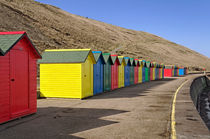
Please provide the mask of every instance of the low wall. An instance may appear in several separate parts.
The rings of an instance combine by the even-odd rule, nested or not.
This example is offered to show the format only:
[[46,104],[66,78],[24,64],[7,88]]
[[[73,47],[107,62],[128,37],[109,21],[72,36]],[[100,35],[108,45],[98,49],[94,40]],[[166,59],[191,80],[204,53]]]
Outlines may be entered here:
[[200,76],[202,77],[198,77],[194,79],[190,87],[190,92],[191,98],[198,111],[199,111],[199,97],[200,95],[203,91],[209,84],[209,79],[205,76]]

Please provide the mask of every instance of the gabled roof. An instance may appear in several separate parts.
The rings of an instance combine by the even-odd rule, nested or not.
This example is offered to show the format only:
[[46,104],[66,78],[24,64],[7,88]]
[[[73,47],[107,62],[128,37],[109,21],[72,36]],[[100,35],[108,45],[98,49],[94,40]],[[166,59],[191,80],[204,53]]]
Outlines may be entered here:
[[119,62],[117,55],[111,55],[111,58],[113,65],[116,61],[117,59]]
[[156,62],[151,62],[151,67],[154,67],[152,68],[156,67]]
[[146,61],[144,60],[142,60],[143,67],[146,67]]
[[131,65],[130,58],[128,57],[124,57],[125,63],[127,66],[128,64]]
[[152,62],[153,66],[153,67],[157,67],[157,63],[156,62]]
[[139,60],[140,59],[134,59],[135,65],[137,65],[135,66],[140,65]]
[[42,55],[42,60],[39,60],[38,63],[84,63],[86,60],[89,54],[94,64],[96,63],[95,59],[91,50],[89,49],[52,49],[50,50],[45,50],[45,51]]
[[0,32],[0,55],[4,55],[3,56],[7,54],[8,51],[9,53],[10,49],[12,49],[23,37],[27,37],[26,38],[29,42],[29,44],[34,51],[38,58],[41,58],[41,56],[38,51],[32,43],[26,33],[27,32],[21,31],[19,32]]
[[135,63],[134,58],[130,58],[130,62],[132,66],[136,66]]
[[142,66],[143,68],[143,61],[141,60],[139,60],[139,66]]
[[153,67],[154,65],[152,61],[150,61],[150,67]]
[[173,69],[173,65],[165,65],[165,69]]
[[110,59],[111,63],[112,63],[112,61],[110,55],[112,54],[108,53],[102,53],[103,57],[105,61],[106,64]]
[[102,56],[102,52],[100,51],[92,51],[94,57],[96,62],[96,64],[101,56],[103,63],[105,63],[104,57]]
[[151,62],[150,61],[146,61],[146,67],[149,68],[151,67]]
[[125,64],[125,61],[124,56],[118,56],[119,63],[120,65],[124,62]]

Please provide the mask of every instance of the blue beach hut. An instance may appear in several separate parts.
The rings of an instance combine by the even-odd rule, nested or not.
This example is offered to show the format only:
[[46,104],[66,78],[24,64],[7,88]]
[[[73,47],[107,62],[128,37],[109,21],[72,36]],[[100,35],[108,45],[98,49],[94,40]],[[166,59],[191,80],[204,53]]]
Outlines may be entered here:
[[103,92],[103,79],[104,67],[105,61],[102,55],[102,52],[100,51],[92,51],[96,62],[97,63],[93,65],[93,95],[95,95]]
[[129,86],[130,84],[130,66],[131,68],[130,58],[128,57],[124,57],[125,62],[124,73],[124,86]]
[[179,70],[179,76],[183,76],[184,74],[184,67],[181,67],[177,70]]
[[145,73],[146,61],[144,60],[142,60],[142,65],[143,63],[142,70],[142,82],[143,82],[147,81],[145,79],[146,74],[145,76]]

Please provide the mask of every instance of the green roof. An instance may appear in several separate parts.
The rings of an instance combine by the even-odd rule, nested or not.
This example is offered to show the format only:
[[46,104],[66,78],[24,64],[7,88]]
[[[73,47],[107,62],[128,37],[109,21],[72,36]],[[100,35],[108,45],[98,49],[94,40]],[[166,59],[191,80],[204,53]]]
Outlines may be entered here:
[[102,53],[93,53],[94,57],[96,61],[97,62],[101,54]]
[[56,49],[58,50],[46,50],[42,55],[42,59],[37,61],[39,62],[37,63],[84,63],[86,60],[89,54],[92,56],[93,62],[94,64],[95,62],[95,60],[91,50],[87,49],[82,50],[82,49],[75,50],[67,49],[61,49],[63,50]]
[[110,57],[110,53],[104,53],[102,54],[106,64],[108,61],[109,60],[111,60],[112,63],[112,61]]
[[150,61],[146,61],[146,66],[147,68],[151,67],[151,62]]
[[119,57],[118,55],[118,59],[121,66],[122,63],[124,58],[123,57]]
[[139,60],[139,66],[143,65],[143,64],[142,60]]
[[153,66],[153,67],[157,67],[157,63],[156,62],[152,62]]
[[139,62],[139,60],[135,59],[134,60],[136,66],[137,66]]
[[171,65],[165,65],[165,69],[173,69],[173,66]]
[[142,63],[145,68],[146,66],[146,61],[144,60],[142,60]]
[[24,31],[20,32],[0,32],[1,33],[0,36],[0,55],[4,55],[3,56],[19,42],[22,38],[26,36],[27,37],[27,41],[29,41],[30,45],[35,52],[35,54],[39,57],[37,58],[41,58],[41,56],[38,51],[34,46],[28,37],[26,33],[27,32],[23,32]]
[[130,58],[130,62],[132,66],[134,65],[135,66],[134,58]]
[[129,57],[128,57],[124,57],[125,63],[127,65],[130,63],[131,66],[130,59]]
[[112,63],[114,64],[117,59],[117,56],[111,56]]
[[10,34],[8,35],[0,35],[0,53],[3,55],[5,55],[10,49],[12,47],[23,37],[23,34]]
[[97,63],[100,57],[101,56],[103,60],[103,63],[105,61],[102,55],[102,52],[100,51],[92,51],[93,53],[93,55],[95,59],[96,63]]

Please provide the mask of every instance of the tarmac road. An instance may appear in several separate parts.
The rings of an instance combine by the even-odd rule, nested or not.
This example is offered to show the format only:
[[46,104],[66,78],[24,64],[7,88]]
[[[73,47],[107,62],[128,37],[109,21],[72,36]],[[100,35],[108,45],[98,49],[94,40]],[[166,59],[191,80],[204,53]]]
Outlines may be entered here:
[[37,114],[29,116],[0,125],[0,139],[52,139],[56,138],[60,139],[75,138],[89,138],[100,139],[108,138],[106,139],[119,138],[147,138],[151,139],[166,138],[170,138],[170,123],[171,107],[173,96],[179,86],[186,80],[187,77],[180,77],[153,81],[124,88],[118,89],[114,91],[101,94],[84,100],[70,99],[38,99],[38,110]]

